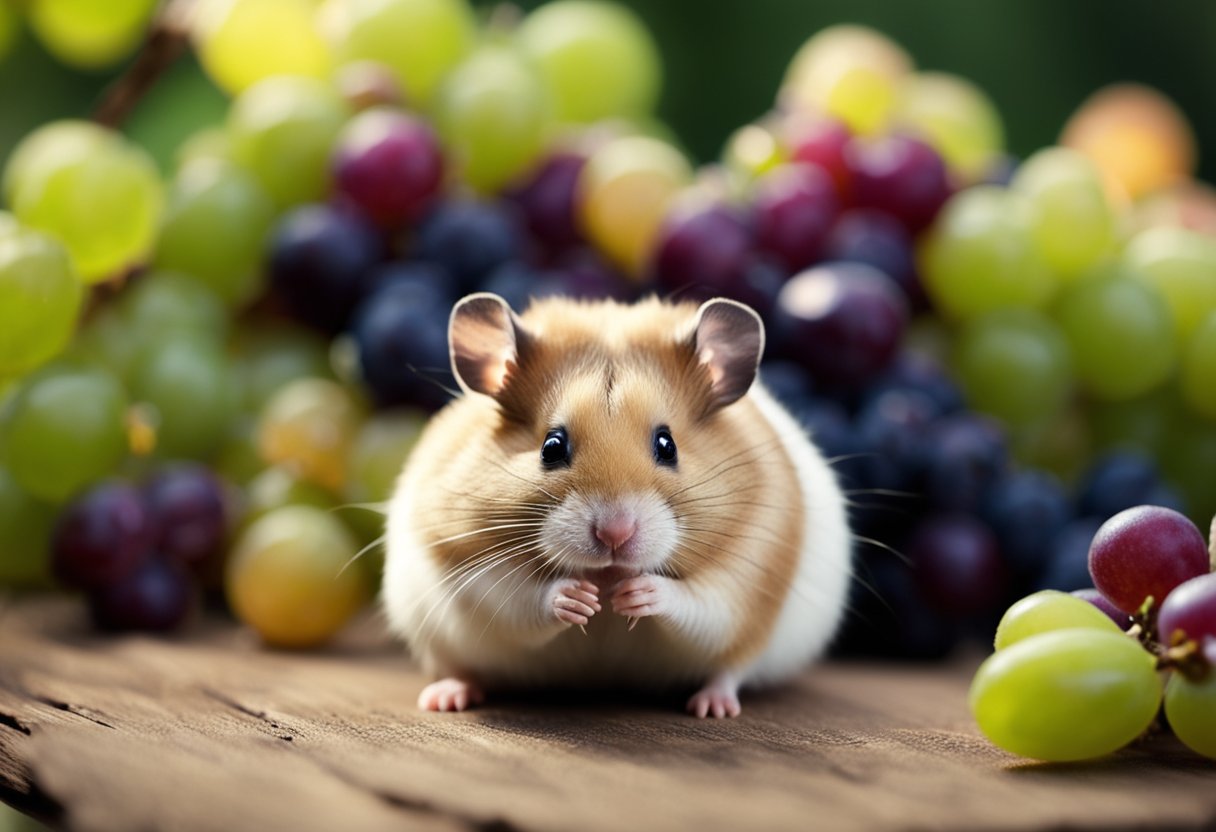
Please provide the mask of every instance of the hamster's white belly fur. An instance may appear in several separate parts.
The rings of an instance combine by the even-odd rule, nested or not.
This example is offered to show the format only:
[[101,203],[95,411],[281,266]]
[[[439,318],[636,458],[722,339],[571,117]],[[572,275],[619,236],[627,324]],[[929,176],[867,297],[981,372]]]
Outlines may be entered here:
[[[651,620],[643,619],[629,632],[625,620],[607,610],[592,618],[585,633],[572,627],[540,646],[521,645],[493,622],[499,597],[523,588],[519,580],[528,570],[513,573],[508,565],[471,579],[446,576],[411,528],[411,493],[427,484],[412,481],[407,471],[389,506],[385,573],[381,601],[391,629],[405,640],[429,674],[471,673],[490,685],[613,684],[648,687],[699,683],[720,670],[736,670],[745,685],[762,685],[788,679],[821,655],[830,642],[844,613],[850,574],[851,546],[843,496],[833,472],[793,418],[757,382],[747,394],[778,434],[797,472],[804,503],[805,530],[796,574],[765,648],[744,668],[717,667],[713,658],[663,637]],[[463,590],[453,599],[454,586]]]

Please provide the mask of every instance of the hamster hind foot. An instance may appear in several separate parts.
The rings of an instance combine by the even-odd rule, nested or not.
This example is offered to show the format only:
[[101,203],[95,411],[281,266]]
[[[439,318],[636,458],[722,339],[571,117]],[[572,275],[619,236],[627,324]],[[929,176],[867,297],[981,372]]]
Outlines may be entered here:
[[711,717],[716,718],[738,717],[741,712],[739,693],[740,679],[732,672],[726,671],[713,676],[706,685],[688,700],[687,709],[690,713],[699,718]]
[[463,711],[473,705],[481,704],[484,700],[483,689],[466,679],[450,677],[441,679],[426,686],[418,696],[418,706],[420,710],[442,712]]

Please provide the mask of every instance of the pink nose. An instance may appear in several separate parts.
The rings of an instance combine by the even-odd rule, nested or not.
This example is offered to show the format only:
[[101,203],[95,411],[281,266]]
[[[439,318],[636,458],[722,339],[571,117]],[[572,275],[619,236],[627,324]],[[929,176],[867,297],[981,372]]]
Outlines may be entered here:
[[636,531],[637,526],[635,518],[627,514],[617,514],[596,522],[593,528],[595,536],[612,550],[619,548],[632,538]]

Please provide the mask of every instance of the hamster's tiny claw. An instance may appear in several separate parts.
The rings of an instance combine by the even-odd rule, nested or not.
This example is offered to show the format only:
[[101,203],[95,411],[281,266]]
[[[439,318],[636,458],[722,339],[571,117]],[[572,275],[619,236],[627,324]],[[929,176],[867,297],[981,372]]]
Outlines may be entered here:
[[473,705],[479,704],[484,701],[484,693],[478,686],[467,680],[453,677],[449,677],[432,683],[426,686],[418,697],[418,706],[421,710],[442,712],[463,711]]
[[554,613],[559,620],[568,624],[584,627],[594,615],[603,609],[597,597],[598,589],[591,582],[569,579],[558,582],[554,588],[551,604]]

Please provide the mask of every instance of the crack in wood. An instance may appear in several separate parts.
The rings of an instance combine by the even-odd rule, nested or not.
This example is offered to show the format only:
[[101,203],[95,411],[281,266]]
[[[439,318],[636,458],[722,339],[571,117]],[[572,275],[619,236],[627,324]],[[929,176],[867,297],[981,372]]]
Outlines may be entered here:
[[116,730],[115,726],[90,714],[89,709],[47,696],[35,694],[31,696],[36,700],[55,709],[68,713],[105,728]]
[[[203,687],[200,691],[207,697],[231,709],[264,723],[276,732],[291,730],[270,717],[265,712],[253,709],[226,695],[211,688]],[[294,736],[289,733],[275,733],[276,738],[285,742],[294,742]]]
[[0,724],[14,730],[27,736],[31,736],[31,728],[16,716],[4,712],[0,712]]

